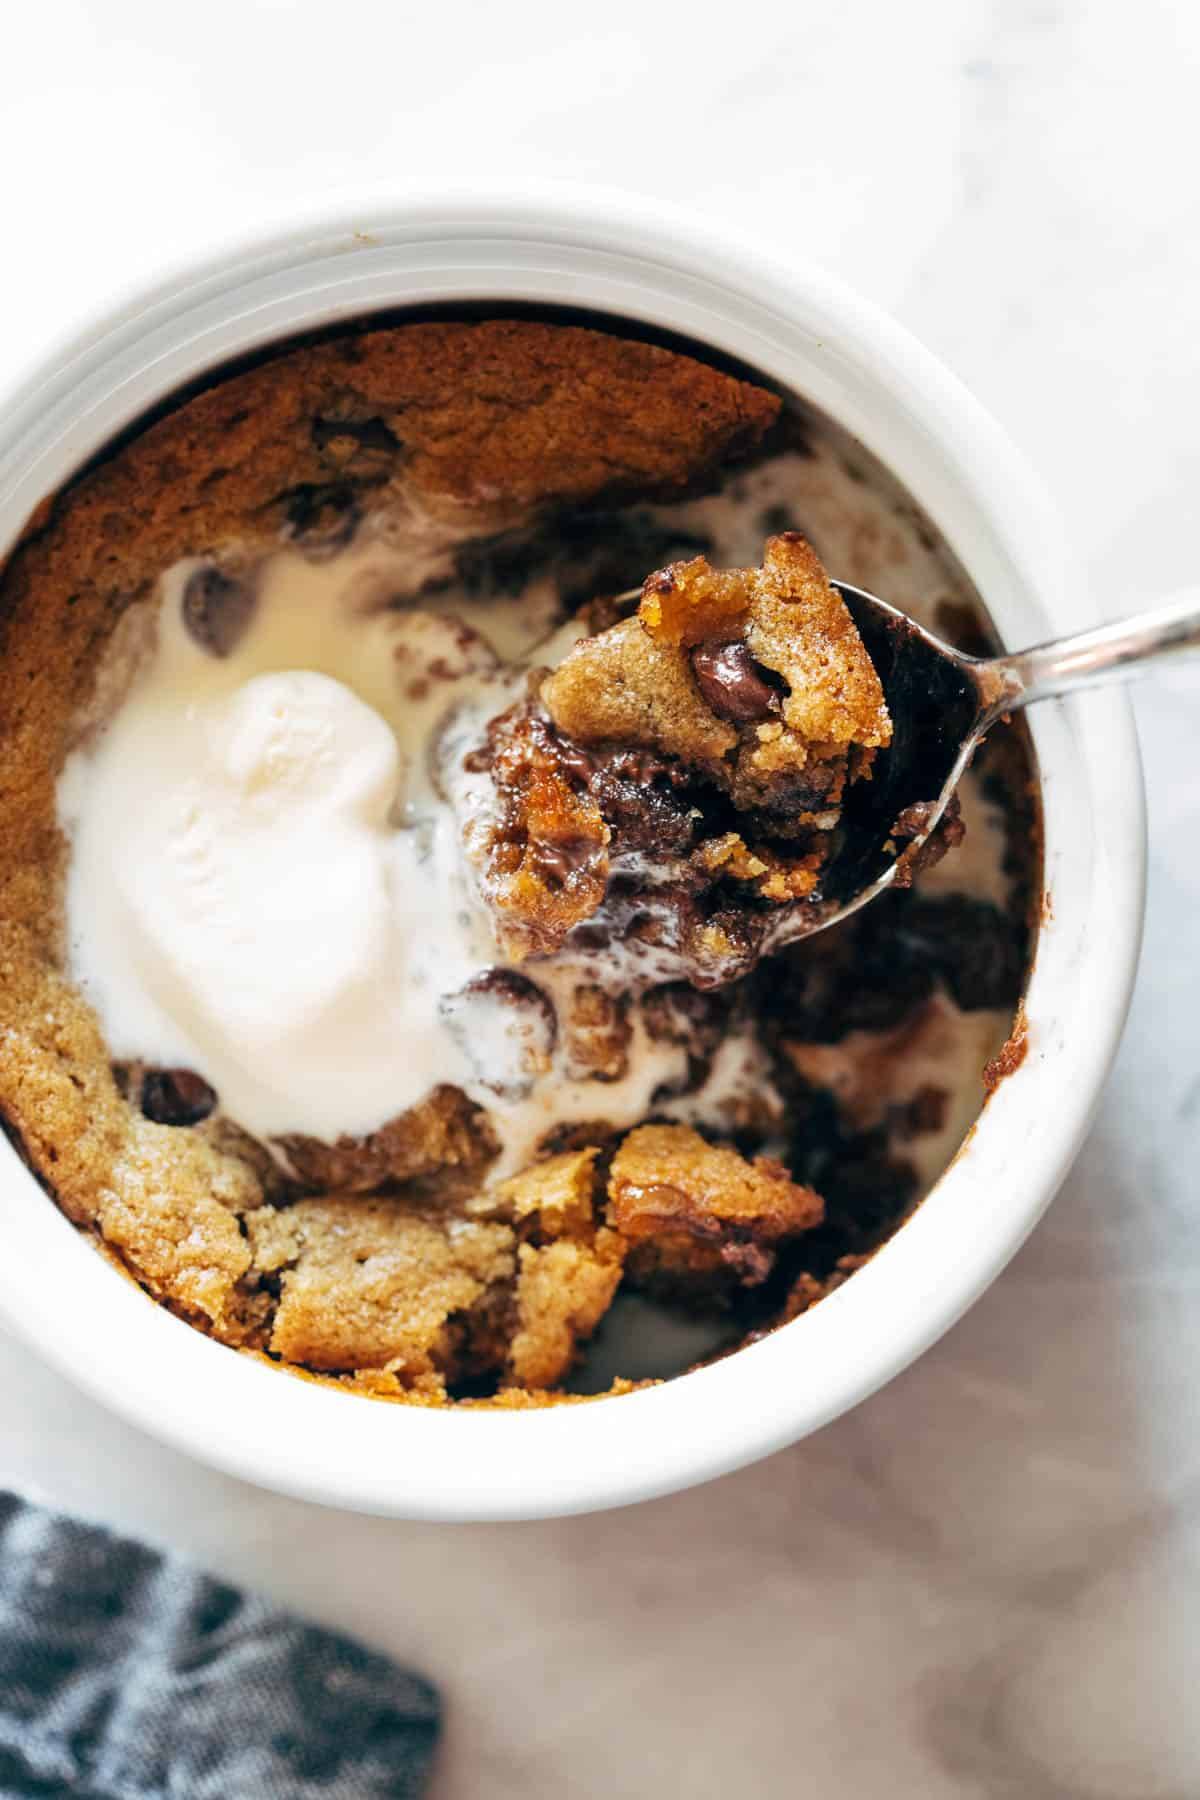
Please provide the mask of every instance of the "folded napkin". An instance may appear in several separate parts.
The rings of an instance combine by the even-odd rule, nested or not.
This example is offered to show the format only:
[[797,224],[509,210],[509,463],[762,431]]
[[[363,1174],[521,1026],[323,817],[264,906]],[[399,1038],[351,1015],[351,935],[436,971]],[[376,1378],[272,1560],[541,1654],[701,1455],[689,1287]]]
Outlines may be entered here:
[[423,1793],[440,1725],[437,1695],[427,1682],[336,1634],[312,1626],[143,1546],[0,1494],[0,1800],[160,1800],[413,1800]]

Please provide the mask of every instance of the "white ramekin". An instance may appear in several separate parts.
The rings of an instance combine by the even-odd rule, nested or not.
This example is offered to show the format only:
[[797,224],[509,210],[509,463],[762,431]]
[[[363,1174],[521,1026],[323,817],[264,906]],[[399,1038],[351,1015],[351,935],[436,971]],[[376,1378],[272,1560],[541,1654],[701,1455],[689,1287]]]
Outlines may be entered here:
[[[1050,1201],[1085,1133],[1124,1020],[1139,947],[1144,885],[1144,808],[1131,710],[1116,693],[1038,708],[1031,720],[1044,783],[1047,884],[1052,900],[1027,998],[1031,1052],[991,1101],[964,1149],[911,1220],[847,1286],[786,1328],[711,1367],[621,1399],[512,1415],[415,1409],[353,1397],[290,1378],[211,1341],[151,1302],[94,1254],[0,1139],[0,1318],[73,1379],[144,1429],[224,1469],[287,1493],[365,1511],[439,1519],[521,1518],[588,1510],[646,1498],[733,1469],[810,1432],[874,1391],[941,1335],[1002,1269]],[[739,358],[825,409],[892,469],[935,521],[982,593],[1007,643],[1031,642],[1076,623],[1082,612],[1036,480],[967,392],[900,328],[816,269],[778,259],[627,196],[558,189],[516,197],[457,195],[401,201],[379,217],[309,220],[171,275],[65,346],[0,408],[0,554],[39,501],[123,426],[190,379],[255,346],[385,307],[471,300],[579,305],[672,329]]]

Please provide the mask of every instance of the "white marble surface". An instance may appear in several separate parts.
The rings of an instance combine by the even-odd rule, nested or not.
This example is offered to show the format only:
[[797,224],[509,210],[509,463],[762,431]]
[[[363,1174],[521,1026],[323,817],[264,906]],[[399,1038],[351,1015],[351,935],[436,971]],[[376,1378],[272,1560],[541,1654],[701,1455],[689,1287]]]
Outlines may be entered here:
[[[1194,1622],[1200,1561],[1200,869],[1200,677],[1147,685],[1138,700],[1152,799],[1151,895],[1144,965],[1128,1035],[1093,1136],[1045,1224],[985,1300],[922,1362],[851,1417],[756,1469],[623,1515],[527,1527],[437,1528],[362,1521],[278,1500],[184,1462],[118,1423],[14,1345],[0,1344],[0,1481],[169,1542],[421,1664],[444,1685],[449,1717],[435,1800],[800,1793],[863,1800],[1193,1800],[1200,1792],[1200,1634]],[[6,17],[5,95],[0,110],[7,276],[0,286],[0,386],[55,332],[158,259],[279,207],[444,175],[563,175],[622,183],[794,241],[891,308],[970,382],[1039,466],[1087,559],[1097,616],[1196,576],[1195,494],[1200,482],[1200,257],[1195,172],[1200,160],[1200,9],[1190,0],[743,1],[732,13],[620,0],[603,7],[228,0],[177,8],[149,0],[41,0]]]

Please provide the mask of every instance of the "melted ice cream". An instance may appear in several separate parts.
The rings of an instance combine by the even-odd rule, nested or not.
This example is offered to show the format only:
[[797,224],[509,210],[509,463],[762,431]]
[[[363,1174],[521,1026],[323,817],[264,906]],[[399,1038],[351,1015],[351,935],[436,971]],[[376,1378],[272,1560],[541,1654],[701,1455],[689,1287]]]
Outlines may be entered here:
[[[185,561],[165,574],[156,600],[124,616],[83,723],[90,727],[60,778],[59,815],[72,844],[66,897],[71,972],[94,1004],[114,1058],[195,1069],[218,1091],[223,1111],[255,1135],[365,1136],[448,1082],[487,1109],[503,1145],[497,1176],[522,1166],[549,1128],[602,1120],[618,1131],[656,1113],[727,1130],[743,1106],[779,1112],[763,1050],[749,1035],[726,1039],[702,1088],[686,1094],[686,1048],[652,1039],[635,1010],[627,1069],[616,1082],[578,1076],[534,1009],[511,1004],[486,977],[501,961],[462,846],[488,824],[492,784],[463,763],[493,717],[522,690],[522,662],[557,663],[582,629],[562,621],[554,581],[541,573],[518,595],[481,599],[447,587],[417,606],[392,603],[412,588],[412,552],[393,520],[322,562],[283,548],[255,569],[253,603],[218,648],[188,625],[187,595],[198,565]],[[898,503],[848,475],[842,455],[823,445],[815,456],[783,455],[702,500],[645,512],[660,523],[711,538],[715,563],[756,563],[772,509],[786,505],[831,569],[931,623],[936,600],[953,596],[953,580]],[[977,1070],[1007,1028],[1003,1014],[962,1015],[945,1003],[937,1036],[914,1061],[914,1080],[943,1082],[954,1098],[921,1170],[931,1180],[951,1153],[978,1104]],[[922,883],[1004,901],[1000,818],[967,782],[968,852],[955,855]],[[579,980],[623,986],[619,945],[589,959],[561,957],[525,968],[561,1017]],[[849,1095],[874,1046],[846,1041],[833,1065],[810,1073]],[[678,970],[638,969],[641,985]]]
[[[463,853],[462,834],[490,803],[490,782],[463,769],[463,755],[520,685],[484,638],[456,617],[371,603],[386,588],[393,549],[377,540],[320,563],[283,549],[257,571],[255,601],[236,640],[219,655],[188,628],[186,594],[199,565],[181,562],[163,579],[156,638],[108,725],[68,760],[60,784],[60,817],[73,843],[66,899],[72,971],[97,1009],[114,1057],[195,1069],[218,1091],[224,1111],[257,1137],[366,1135],[448,1082],[499,1114],[514,1168],[552,1123],[597,1116],[597,1085],[556,1074],[529,1041],[527,1010],[472,984],[500,958]],[[680,1048],[638,1041],[628,1077],[603,1089],[604,1116],[634,1123],[661,1084],[678,1080],[686,1063]],[[548,985],[565,995],[572,974],[558,968]]]

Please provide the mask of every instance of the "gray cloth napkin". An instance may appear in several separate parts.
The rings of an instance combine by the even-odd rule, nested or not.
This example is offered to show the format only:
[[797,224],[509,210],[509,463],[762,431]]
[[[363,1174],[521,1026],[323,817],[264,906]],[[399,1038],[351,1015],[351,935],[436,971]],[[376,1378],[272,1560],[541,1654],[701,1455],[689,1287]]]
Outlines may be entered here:
[[438,1696],[425,1681],[339,1635],[311,1626],[146,1547],[0,1494],[0,1800],[255,1800],[416,1800],[425,1787],[439,1726]]

